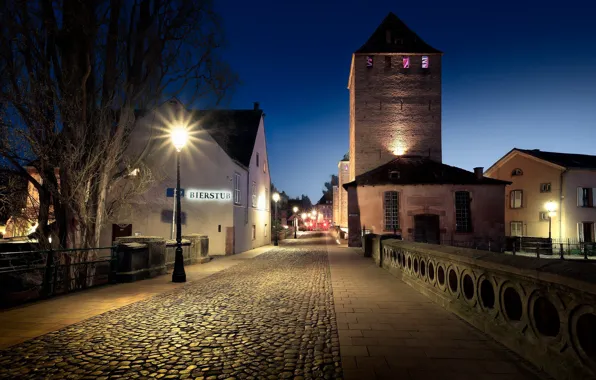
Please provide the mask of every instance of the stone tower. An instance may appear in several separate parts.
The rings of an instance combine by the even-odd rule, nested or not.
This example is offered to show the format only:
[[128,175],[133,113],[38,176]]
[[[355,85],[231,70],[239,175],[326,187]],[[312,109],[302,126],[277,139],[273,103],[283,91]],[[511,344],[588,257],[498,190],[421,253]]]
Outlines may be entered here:
[[426,43],[410,29],[393,13],[389,14],[365,44],[353,54],[348,86],[350,93],[350,180],[354,180],[356,176],[382,165],[400,155],[429,157],[437,161],[442,162],[441,138],[441,52]]

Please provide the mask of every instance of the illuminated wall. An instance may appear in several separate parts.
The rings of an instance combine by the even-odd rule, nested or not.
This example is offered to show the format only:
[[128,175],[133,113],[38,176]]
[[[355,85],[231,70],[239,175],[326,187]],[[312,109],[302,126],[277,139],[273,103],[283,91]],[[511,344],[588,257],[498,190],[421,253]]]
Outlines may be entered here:
[[[349,82],[350,100],[350,158],[352,165],[350,179],[386,163],[398,155],[408,155],[429,156],[440,163],[442,159],[441,138],[441,54],[407,54],[392,53],[370,55],[354,54]],[[404,68],[404,58],[409,58],[409,68]],[[428,66],[423,67],[423,57],[426,57]]]

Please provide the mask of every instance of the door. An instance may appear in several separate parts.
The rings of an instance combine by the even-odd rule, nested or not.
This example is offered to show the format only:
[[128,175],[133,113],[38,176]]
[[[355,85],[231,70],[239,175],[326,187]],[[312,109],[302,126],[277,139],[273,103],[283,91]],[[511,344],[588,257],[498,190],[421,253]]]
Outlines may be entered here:
[[125,237],[132,236],[132,224],[113,224],[112,227],[112,244],[117,238],[121,237]]
[[417,242],[422,242],[436,244],[440,244],[440,238],[439,215],[431,214],[421,214],[414,216],[414,240]]

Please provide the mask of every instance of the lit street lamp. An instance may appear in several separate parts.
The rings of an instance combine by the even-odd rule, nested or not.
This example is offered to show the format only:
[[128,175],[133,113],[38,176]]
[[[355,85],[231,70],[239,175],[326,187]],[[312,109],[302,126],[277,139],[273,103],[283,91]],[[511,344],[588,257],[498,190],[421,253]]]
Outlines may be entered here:
[[[275,221],[277,224],[277,214],[278,202],[280,198],[279,192],[278,194],[277,192],[272,195],[272,198],[275,203],[275,214],[274,219],[275,217]],[[277,246],[278,244],[278,230],[277,225],[275,229],[275,234],[274,245]]]
[[297,211],[298,213],[298,207],[294,206],[293,208],[294,216],[294,222],[295,226],[294,233],[294,238],[297,239],[298,220],[297,217],[298,219]]
[[548,211],[549,229],[548,236],[550,242],[551,240],[551,231],[552,221],[552,217],[556,215],[556,204],[554,201],[550,201],[545,204],[546,211],[547,210]]
[[172,276],[172,282],[186,282],[186,276],[184,268],[184,264],[181,233],[181,204],[180,197],[181,199],[180,176],[180,153],[187,141],[188,137],[188,132],[184,127],[178,126],[173,129],[171,133],[171,139],[173,144],[177,151],[176,155],[177,163],[177,182],[175,195],[176,197],[176,243],[174,268]]

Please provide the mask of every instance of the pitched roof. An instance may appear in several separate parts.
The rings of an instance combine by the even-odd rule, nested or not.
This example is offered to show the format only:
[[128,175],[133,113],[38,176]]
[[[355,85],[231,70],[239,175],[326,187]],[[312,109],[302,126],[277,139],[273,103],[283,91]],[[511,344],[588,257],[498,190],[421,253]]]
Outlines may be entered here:
[[[401,20],[395,14],[390,12],[364,45],[363,45],[354,53],[437,53],[442,54],[442,52],[434,48],[426,43]],[[391,42],[387,42],[388,34],[389,30]]]
[[568,153],[548,152],[537,149],[528,150],[528,149],[513,148],[515,150],[552,163],[570,169],[568,168],[596,169],[596,156],[592,155],[578,154]]
[[399,185],[407,185],[454,184],[506,185],[512,183],[486,177],[478,178],[476,174],[462,169],[444,164],[430,159],[426,157],[416,156],[400,156],[389,162],[367,172],[357,176],[354,181],[344,184],[344,188],[355,186],[368,186],[394,184]]
[[191,110],[194,121],[198,122],[201,127],[209,133],[212,137],[230,157],[248,168],[251,159],[260,122],[263,115],[263,111],[259,109],[255,110],[212,110],[208,111],[200,110]]
[[332,191],[328,191],[330,192],[325,192],[323,195],[317,203],[317,205],[326,204],[327,204],[327,201],[333,202],[333,196]]

